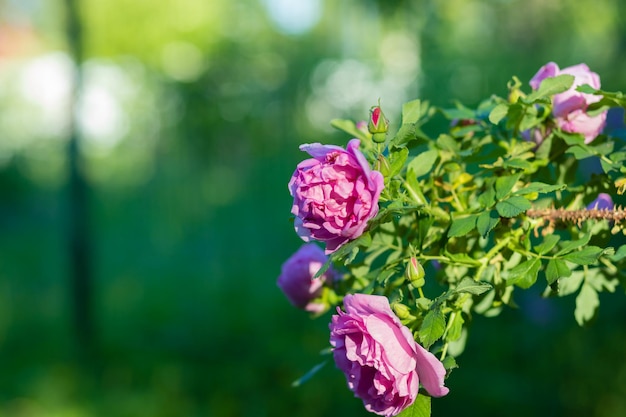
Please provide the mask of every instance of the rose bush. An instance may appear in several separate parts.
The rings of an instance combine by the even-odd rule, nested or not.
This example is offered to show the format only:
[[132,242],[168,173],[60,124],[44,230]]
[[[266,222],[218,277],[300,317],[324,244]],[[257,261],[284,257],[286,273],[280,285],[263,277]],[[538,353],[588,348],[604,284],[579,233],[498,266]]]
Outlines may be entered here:
[[539,69],[529,83],[534,90],[538,90],[542,81],[549,78],[564,74],[574,75],[574,82],[568,90],[554,95],[552,99],[553,106],[552,110],[556,123],[563,131],[583,134],[586,144],[591,142],[603,131],[606,121],[606,111],[594,116],[588,116],[587,107],[591,104],[599,101],[601,97],[596,95],[583,93],[576,90],[576,87],[587,84],[596,89],[600,89],[600,78],[598,74],[591,71],[586,64],[580,64],[560,69],[556,63],[550,62]]
[[348,144],[345,150],[340,147],[332,145],[323,145],[318,143],[301,145],[300,149],[310,154],[313,158],[305,160],[298,165],[288,185],[294,200],[291,213],[295,215],[295,230],[304,241],[318,240],[326,243],[326,254],[334,252],[343,244],[360,236],[366,228],[368,221],[378,213],[378,200],[385,183],[382,174],[371,169],[367,161],[359,149],[360,141],[354,138]]
[[416,400],[420,382],[431,396],[439,397],[447,394],[449,389],[444,386],[445,369],[441,362],[432,354],[416,343],[410,330],[402,324],[392,311],[386,296],[355,294],[344,297],[344,306],[345,312],[338,309],[338,314],[333,316],[330,326],[330,342],[333,347],[333,355],[337,366],[345,373],[349,388],[353,391],[356,396],[362,399],[367,410],[385,416],[395,416]]
[[[448,394],[443,379],[449,377],[465,347],[472,315],[497,316],[506,306],[516,306],[514,294],[540,284],[546,297],[575,297],[574,319],[583,326],[598,318],[601,292],[615,292],[618,285],[626,286],[626,212],[623,207],[626,190],[626,138],[612,133],[601,135],[608,107],[626,108],[625,94],[600,90],[600,78],[583,64],[561,69],[553,62],[544,66],[530,82],[533,92],[522,92],[523,83],[515,76],[507,85],[508,97],[492,95],[473,109],[459,104],[454,108],[436,108],[419,99],[404,104],[396,133],[388,132],[389,123],[378,105],[371,108],[369,123],[335,119],[330,123],[353,137],[345,150],[337,146],[314,144],[300,147],[314,157],[299,164],[288,185],[294,199],[295,229],[304,240],[323,240],[330,255],[318,275],[334,266],[342,270],[342,280],[323,288],[321,299],[327,306],[338,305],[329,325],[331,350],[337,367],[344,372],[350,389],[362,400],[367,410],[385,416],[431,417],[431,398]],[[595,165],[593,175],[580,175],[579,168]],[[318,364],[298,382],[306,380],[320,368]],[[308,270],[302,286],[310,285],[312,270]],[[440,123],[439,115],[443,115],[450,123]],[[418,395],[420,383],[427,393]],[[362,140],[366,153],[358,151]],[[356,240],[367,228],[367,235]]]
[[327,256],[324,254],[323,250],[313,243],[309,243],[301,246],[292,256],[283,263],[280,275],[277,280],[277,285],[283,292],[289,301],[296,307],[314,313],[323,312],[326,308],[323,303],[315,302],[315,300],[321,293],[324,283],[333,280],[336,274],[332,268],[330,268],[318,277],[314,278],[316,274],[327,260]]

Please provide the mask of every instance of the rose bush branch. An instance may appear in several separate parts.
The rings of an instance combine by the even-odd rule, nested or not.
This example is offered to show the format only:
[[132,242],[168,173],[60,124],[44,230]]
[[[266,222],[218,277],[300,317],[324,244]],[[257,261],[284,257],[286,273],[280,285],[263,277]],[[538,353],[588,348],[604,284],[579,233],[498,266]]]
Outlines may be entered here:
[[[613,202],[626,190],[626,138],[603,133],[609,107],[626,107],[623,94],[600,90],[600,77],[583,64],[561,69],[554,63],[545,64],[530,81],[527,88],[515,76],[509,84],[506,97],[491,96],[473,109],[460,105],[446,109],[431,107],[426,101],[414,100],[405,104],[395,134],[390,134],[391,123],[378,105],[372,108],[367,123],[335,119],[331,124],[354,137],[345,148],[333,145],[311,144],[300,147],[311,156],[298,165],[289,184],[296,232],[307,242],[317,241],[325,245],[325,253],[303,248],[285,263],[278,284],[293,304],[318,316],[329,310],[336,311],[330,320],[331,344],[336,365],[346,374],[348,386],[370,411],[387,416],[409,413],[413,416],[430,415],[429,396],[445,395],[444,376],[457,367],[456,358],[462,353],[473,314],[497,315],[505,305],[514,306],[514,293],[543,281],[546,296],[576,296],[575,320],[583,325],[597,317],[600,291],[615,291],[619,283],[625,284],[624,210]],[[588,160],[596,163],[593,173],[588,172]],[[426,392],[418,395],[420,385]]]

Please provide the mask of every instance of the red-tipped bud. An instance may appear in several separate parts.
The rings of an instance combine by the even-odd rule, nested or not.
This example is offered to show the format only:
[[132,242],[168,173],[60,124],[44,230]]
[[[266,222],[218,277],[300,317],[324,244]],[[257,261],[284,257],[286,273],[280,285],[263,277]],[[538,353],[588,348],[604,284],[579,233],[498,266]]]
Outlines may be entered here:
[[405,278],[415,287],[422,287],[425,283],[425,271],[422,265],[418,261],[415,257],[411,257],[405,271]]
[[370,115],[368,125],[368,130],[373,136],[373,140],[377,143],[381,143],[385,141],[386,135],[385,135],[388,130],[389,122],[385,117],[383,112],[380,106],[373,106],[370,110]]

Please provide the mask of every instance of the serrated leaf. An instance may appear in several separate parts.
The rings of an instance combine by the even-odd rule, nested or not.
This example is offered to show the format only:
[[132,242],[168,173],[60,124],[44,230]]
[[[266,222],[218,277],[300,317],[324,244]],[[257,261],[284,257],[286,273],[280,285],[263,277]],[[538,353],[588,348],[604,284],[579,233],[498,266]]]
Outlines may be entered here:
[[588,158],[593,156],[597,154],[592,149],[587,146],[575,145],[577,146],[572,146],[565,152],[573,155],[575,159],[580,160]]
[[482,237],[486,238],[491,230],[496,227],[500,220],[500,216],[498,214],[496,210],[490,210],[484,212],[480,214],[476,221],[477,230]]
[[476,223],[477,215],[469,215],[469,216],[458,218],[453,219],[449,230],[448,231],[448,237],[457,237],[466,235],[476,227]]
[[412,140],[416,137],[416,128],[414,124],[401,124],[400,128],[391,142],[394,147],[401,147]]
[[489,116],[489,120],[492,124],[497,125],[507,114],[509,109],[509,105],[508,104],[500,103],[502,104],[498,104],[490,113]]
[[530,288],[536,281],[541,262],[539,258],[532,258],[532,259],[525,261],[508,271],[505,278],[508,284],[514,284],[524,289]]
[[617,250],[609,259],[614,262],[618,262],[625,258],[626,258],[626,245],[621,245]]
[[496,205],[496,209],[500,216],[509,218],[514,217],[524,212],[532,207],[530,201],[523,197],[519,196],[511,196],[505,200],[499,201]]
[[564,259],[570,262],[575,263],[579,265],[589,265],[594,263],[598,261],[599,256],[603,253],[604,249],[596,246],[586,246],[580,250],[571,252],[563,256],[563,260]]
[[442,336],[445,330],[445,317],[439,306],[430,310],[425,316],[419,331],[420,342],[427,349]]
[[480,266],[481,264],[480,262],[470,256],[466,253],[451,253],[447,251],[444,251],[444,255],[448,257],[453,262],[465,265],[474,266]]
[[443,365],[446,370],[451,370],[459,367],[458,366],[458,365],[454,357],[455,356],[447,355],[442,362]]
[[532,165],[529,161],[522,159],[518,158],[514,158],[506,161],[504,161],[503,166],[505,168],[510,168],[526,170],[531,169]]
[[510,175],[498,177],[495,182],[495,186],[496,198],[497,200],[501,200],[507,196],[521,176],[521,174],[513,174],[515,175]]
[[576,306],[574,314],[577,322],[581,326],[587,323],[593,319],[599,306],[599,299],[598,294],[594,288],[587,283],[584,283],[581,288],[580,292],[576,298]]
[[587,84],[583,84],[576,87],[576,90],[587,94],[595,94],[600,91],[594,88]]
[[537,253],[542,254],[548,253],[548,252],[554,248],[559,241],[560,239],[560,235],[556,235],[552,234],[554,235],[549,235],[545,237],[542,243],[538,245],[534,248]]
[[448,151],[455,153],[459,153],[459,146],[456,140],[451,136],[442,134],[436,139],[436,144],[440,149]]
[[584,271],[573,271],[569,277],[565,277],[559,281],[559,296],[566,296],[572,294],[577,291],[580,287],[584,279]]
[[408,157],[409,151],[407,148],[401,148],[398,150],[390,153],[389,158],[389,172],[388,177],[392,177],[399,173],[402,169]]
[[403,104],[402,109],[402,124],[414,124],[418,122],[421,117],[423,113],[422,104],[421,100],[417,99]]
[[407,408],[397,415],[396,417],[431,417],[431,397],[425,395],[419,394],[412,405]]
[[435,163],[437,159],[439,154],[436,149],[430,149],[415,156],[408,164],[408,168],[413,170],[414,174],[418,177],[426,174],[430,172]]
[[464,321],[461,311],[457,311],[459,312],[454,313],[451,324],[449,325],[449,329],[446,335],[445,340],[447,342],[452,342],[457,340],[461,337]]
[[440,110],[447,119],[452,120],[470,120],[476,118],[476,113],[470,109],[463,107],[461,108],[442,109]]
[[552,130],[554,134],[564,140],[566,144],[570,146],[579,145],[585,145],[585,138],[581,134],[575,133],[566,132],[557,128],[556,130]]
[[527,96],[525,101],[531,103],[539,99],[563,92],[569,89],[572,85],[574,81],[574,76],[566,74],[556,76],[544,79],[541,83],[538,89]]
[[564,190],[567,186],[566,184],[557,184],[553,185],[540,182],[532,182],[525,187],[514,192],[513,195],[524,195],[534,193],[547,193],[559,190]]
[[495,196],[494,181],[492,177],[485,182],[485,191],[479,195],[478,200],[483,207],[488,208],[492,206],[495,202]]
[[547,265],[546,270],[546,278],[548,285],[553,283],[560,278],[567,277],[571,276],[571,271],[567,265],[563,260],[557,259],[550,259]]
[[577,240],[571,241],[561,241],[561,249],[554,256],[561,256],[574,250],[578,248],[586,246],[590,242],[591,235],[583,235],[583,237]]
[[476,281],[471,278],[467,277],[462,279],[460,283],[452,290],[456,293],[469,293],[475,295],[479,295],[484,293],[492,288],[491,284],[484,282]]
[[364,132],[356,128],[355,122],[351,120],[339,119],[332,119],[330,125],[339,130],[341,130],[347,133],[353,137],[359,138],[366,141],[369,140],[368,135]]

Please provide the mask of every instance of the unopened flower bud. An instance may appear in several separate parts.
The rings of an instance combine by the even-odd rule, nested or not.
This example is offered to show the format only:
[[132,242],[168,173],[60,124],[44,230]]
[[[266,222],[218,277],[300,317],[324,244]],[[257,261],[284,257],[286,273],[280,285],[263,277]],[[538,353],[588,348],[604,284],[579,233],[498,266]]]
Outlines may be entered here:
[[519,98],[524,98],[526,95],[517,87],[510,89],[509,93],[508,98],[509,103],[513,104],[517,102]]
[[388,130],[389,122],[385,117],[383,112],[380,106],[373,106],[370,110],[370,115],[368,125],[368,130],[372,135],[373,141],[377,143],[381,143],[385,141],[386,137],[386,133]]
[[424,279],[425,275],[425,271],[422,265],[418,261],[415,257],[411,257],[405,271],[405,277],[415,288],[422,287],[425,283]]
[[406,319],[411,317],[412,316],[409,309],[405,304],[399,303],[394,303],[391,305],[392,309],[398,318],[402,319]]

